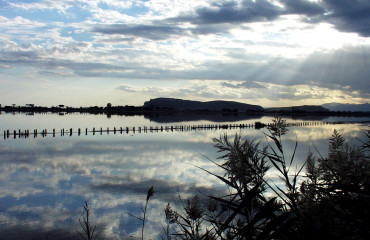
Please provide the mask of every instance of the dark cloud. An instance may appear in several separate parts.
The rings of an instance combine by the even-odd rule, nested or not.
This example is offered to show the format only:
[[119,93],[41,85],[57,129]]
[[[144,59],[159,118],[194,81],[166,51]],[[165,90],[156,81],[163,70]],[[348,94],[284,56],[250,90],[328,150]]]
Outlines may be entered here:
[[224,24],[213,24],[203,25],[199,25],[193,28],[189,29],[193,35],[205,35],[219,33],[224,33],[228,32],[229,29],[233,27],[226,23]]
[[[274,21],[281,16],[295,14],[303,16],[302,20],[313,24],[321,22],[325,22],[333,24],[338,30],[348,32],[354,32],[366,37],[370,35],[370,1],[366,0],[357,0],[359,1],[345,0],[340,1],[334,0],[325,0],[318,2],[313,2],[306,0],[279,0],[284,7],[272,4],[270,1],[264,0],[255,1],[249,0],[245,0],[240,4],[235,1],[229,1],[221,3],[215,2],[211,7],[202,7],[197,9],[192,13],[183,14],[172,18],[159,21],[155,21],[150,24],[139,24],[135,25],[119,24],[102,24],[94,26],[91,31],[97,33],[112,35],[122,35],[134,37],[139,37],[154,40],[166,40],[175,37],[211,34],[226,32],[233,28],[239,27],[238,24],[246,23]],[[184,22],[191,23],[193,27],[183,28],[177,25]]]
[[119,34],[123,35],[141,37],[153,40],[164,40],[170,38],[174,36],[182,36],[187,34],[185,30],[179,27],[171,25],[137,25],[115,24],[101,24],[93,27],[91,31],[96,33],[109,34]]
[[[232,28],[236,27],[235,23],[255,22],[266,21],[271,21],[283,14],[282,9],[266,0],[253,1],[245,0],[240,6],[235,2],[227,2],[220,4],[216,3],[210,8],[203,7],[195,10],[195,14],[182,15],[161,21],[155,21],[152,25],[144,24],[133,25],[121,24],[102,24],[94,26],[91,31],[96,33],[121,35],[140,37],[153,40],[165,40],[174,37],[193,35],[204,35],[225,32]],[[187,29],[179,27],[178,23],[189,22],[195,26]]]
[[[159,21],[157,20],[151,23],[134,25],[120,24],[103,24],[94,26],[92,31],[96,33],[109,34],[122,34],[130,36],[141,37],[154,40],[162,40],[177,36],[189,35],[191,31],[194,34],[207,34],[227,31],[228,29],[237,27],[237,23],[245,23],[271,21],[278,19],[280,16],[294,14],[305,16],[302,20],[314,23],[323,22],[327,22],[333,24],[338,30],[348,32],[354,32],[366,37],[370,36],[370,1],[366,0],[323,0],[315,2],[307,0],[278,0],[279,4],[275,4],[271,1],[265,0],[252,0],[230,1],[215,1],[208,7],[201,7],[196,9],[191,13],[184,13],[176,17]],[[178,24],[183,22],[188,22],[196,26],[189,29],[179,27]],[[68,7],[75,4],[69,3]]]
[[281,4],[282,2],[284,4],[286,8],[284,14],[290,14],[288,13],[296,14],[300,14],[310,16],[314,16],[323,14],[326,12],[325,7],[317,3],[308,1],[306,0],[281,0]]
[[216,4],[211,8],[201,8],[196,10],[196,14],[193,16],[181,16],[176,19],[179,21],[183,21],[190,22],[194,24],[201,24],[224,23],[236,23],[249,22],[270,21],[276,19],[281,13],[281,9],[266,0],[255,1],[251,1],[243,1],[240,7],[236,2],[228,2],[220,4]]
[[333,24],[339,30],[349,32],[355,32],[365,37],[370,37],[370,1],[366,0],[355,0],[357,1],[349,0],[340,0],[342,1],[334,0],[323,0],[324,3],[328,10],[328,14],[322,17],[322,21],[327,21]]
[[[306,0],[283,0],[279,1],[284,5],[284,8],[272,4],[268,1],[264,0],[258,1],[244,0],[240,6],[235,2],[228,2],[220,4],[215,4],[209,8],[198,8],[193,15],[181,15],[175,18],[170,19],[171,22],[190,22],[200,28],[199,33],[209,32],[203,25],[211,25],[210,31],[224,31],[230,28],[236,27],[238,25],[224,25],[226,24],[245,23],[267,21],[272,21],[283,15],[296,14],[306,16],[303,20],[314,23],[323,22],[327,22],[333,24],[339,31],[354,32],[366,37],[370,35],[370,1],[366,0],[357,0],[359,1],[345,0],[340,1],[334,0],[325,0],[318,2],[313,2]],[[218,28],[211,24],[224,24]],[[197,31],[192,32],[197,33]]]
[[119,70],[122,71],[129,67],[105,63],[89,62],[79,62],[71,60],[64,60],[49,58],[42,58],[43,55],[35,52],[25,53],[27,52],[8,52],[3,54],[0,58],[0,64],[12,66],[27,66],[34,67],[42,69],[60,69],[61,67],[73,70],[77,75],[96,76],[105,76],[104,72],[108,70],[115,71]]

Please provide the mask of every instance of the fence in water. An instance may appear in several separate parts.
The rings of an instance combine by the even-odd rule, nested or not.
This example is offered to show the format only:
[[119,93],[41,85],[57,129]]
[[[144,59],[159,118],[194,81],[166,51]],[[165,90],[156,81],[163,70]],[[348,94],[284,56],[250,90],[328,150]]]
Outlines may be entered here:
[[[176,131],[179,132],[198,131],[203,130],[234,129],[256,128],[257,129],[274,125],[271,123],[266,124],[258,122],[253,123],[255,124],[217,124],[195,125],[169,125],[165,126],[135,127],[122,127],[110,129],[108,128],[94,128],[90,129],[86,128],[83,129],[79,128],[75,130],[71,128],[67,129],[62,129],[58,130],[54,129],[50,131],[46,129],[39,130],[35,128],[33,131],[27,130],[4,130],[3,134],[0,134],[4,140],[8,139],[27,138],[34,137],[32,138],[50,136],[54,137],[59,136],[72,136],[76,135],[79,136],[83,135],[87,136],[88,135],[117,134],[135,134],[161,132],[172,132]],[[295,122],[286,124],[288,127],[297,126],[307,126],[326,125],[343,124],[347,124],[348,122],[317,122]]]

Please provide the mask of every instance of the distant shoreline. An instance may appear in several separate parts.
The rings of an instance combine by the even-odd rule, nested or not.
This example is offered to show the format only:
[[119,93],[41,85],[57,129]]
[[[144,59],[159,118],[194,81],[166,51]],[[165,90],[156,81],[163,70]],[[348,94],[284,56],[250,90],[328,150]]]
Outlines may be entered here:
[[18,106],[16,107],[6,106],[0,108],[0,112],[9,113],[40,114],[43,113],[54,113],[62,115],[64,114],[75,113],[97,114],[114,115],[125,115],[129,116],[136,115],[162,115],[185,114],[193,114],[206,115],[210,114],[233,115],[247,115],[268,116],[272,116],[277,114],[283,116],[343,116],[366,117],[370,117],[370,112],[364,112],[356,111],[358,112],[340,111],[307,111],[295,110],[273,111],[269,110],[261,111],[255,111],[251,110],[247,111],[230,110],[226,109],[222,111],[202,109],[203,110],[189,110],[167,109],[152,109],[148,107],[121,106],[109,107],[81,107],[77,108],[71,107],[62,108],[58,107],[26,107]]
[[[330,109],[322,106],[314,105],[308,105],[284,107],[264,108],[262,106],[230,101],[217,100],[205,102],[172,98],[155,98],[145,102],[142,106],[114,106],[108,102],[105,107],[100,106],[78,107],[70,107],[62,104],[50,107],[40,106],[33,104],[27,104],[24,106],[17,106],[15,103],[10,106],[2,106],[0,103],[0,111],[7,113],[23,113],[27,114],[44,113],[56,113],[61,115],[70,113],[93,114],[104,114],[108,116],[115,115],[125,115],[129,116],[136,115],[143,115],[148,118],[163,118],[167,116],[172,116],[178,114],[186,117],[193,116],[193,118],[198,119],[200,115],[208,115],[237,116],[262,116],[272,116],[276,115],[297,117],[302,116],[313,116],[317,117],[340,116],[370,117],[370,111],[361,111],[370,109],[366,108],[368,104],[365,103],[365,108],[358,108],[354,105],[350,105],[349,111],[338,111],[334,108]],[[351,111],[356,109],[360,111]]]

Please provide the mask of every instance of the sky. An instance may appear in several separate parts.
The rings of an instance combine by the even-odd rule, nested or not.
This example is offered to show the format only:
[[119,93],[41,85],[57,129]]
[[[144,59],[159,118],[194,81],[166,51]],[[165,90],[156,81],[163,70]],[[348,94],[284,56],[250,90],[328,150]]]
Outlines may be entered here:
[[130,105],[139,106],[152,98],[167,97],[204,101],[219,100],[235,101],[269,107],[301,105],[319,105],[332,102],[345,103],[370,103],[370,0],[242,0],[226,1],[204,0],[57,0],[0,0],[0,105],[15,105],[34,104],[44,106],[64,105],[77,107],[81,106]]

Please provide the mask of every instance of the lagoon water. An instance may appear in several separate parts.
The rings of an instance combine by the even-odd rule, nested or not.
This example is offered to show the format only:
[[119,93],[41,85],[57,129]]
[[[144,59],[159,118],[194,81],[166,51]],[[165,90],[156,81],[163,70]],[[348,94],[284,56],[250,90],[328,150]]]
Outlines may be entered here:
[[[117,238],[122,239],[132,236],[141,237],[141,222],[127,213],[140,217],[148,189],[153,185],[155,192],[154,197],[149,203],[145,233],[145,239],[157,239],[165,223],[163,209],[169,200],[175,206],[194,194],[201,196],[220,193],[224,190],[224,185],[214,177],[204,172],[200,167],[219,174],[223,173],[208,158],[216,161],[220,155],[214,147],[211,139],[226,134],[232,137],[237,132],[250,139],[255,139],[263,145],[267,144],[263,134],[267,129],[256,130],[252,128],[245,129],[211,130],[136,133],[108,134],[61,136],[18,138],[0,139],[0,239],[78,239],[76,233],[80,231],[79,220],[84,202],[88,201],[92,211],[92,223],[97,226],[96,231],[109,239]],[[251,124],[258,120],[265,123],[271,122],[271,117],[249,116],[211,116],[205,115],[198,119],[193,116],[115,116],[76,114],[37,114],[33,115],[17,114],[7,114],[3,112],[0,116],[0,134],[5,130],[46,129],[50,132],[54,127],[58,133],[61,128],[71,129],[99,128],[130,127],[214,124]],[[295,164],[298,168],[304,161],[309,151],[326,155],[329,139],[334,129],[338,130],[351,144],[357,144],[363,136],[363,132],[369,130],[369,118],[331,118],[317,119],[286,119],[289,121],[349,121],[354,123],[334,125],[321,125],[297,127],[290,127],[287,135],[283,136],[283,143],[288,156],[292,153],[296,140],[298,144]],[[277,176],[271,172],[268,177],[273,180]]]

